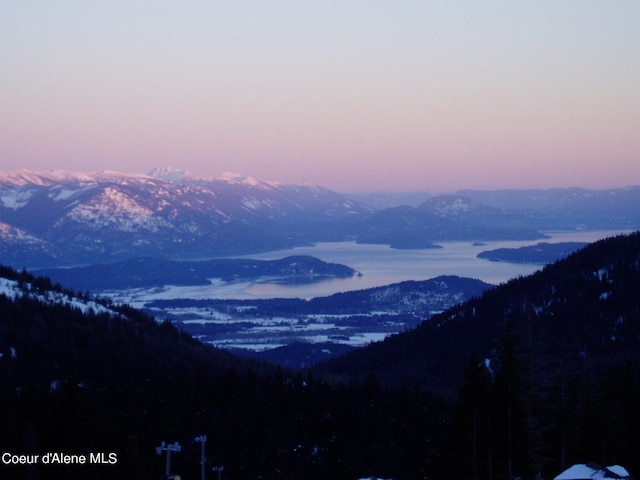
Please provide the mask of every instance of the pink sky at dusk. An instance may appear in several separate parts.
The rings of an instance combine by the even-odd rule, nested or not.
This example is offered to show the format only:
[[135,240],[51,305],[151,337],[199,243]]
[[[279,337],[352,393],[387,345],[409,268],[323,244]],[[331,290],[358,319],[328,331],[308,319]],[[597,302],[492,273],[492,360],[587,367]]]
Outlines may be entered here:
[[155,166],[170,166],[209,176],[232,170],[264,180],[317,184],[339,191],[376,191],[570,187],[607,188],[640,184],[640,2],[628,0],[613,2],[584,0],[523,2],[357,1],[296,2],[280,1],[186,1],[40,2],[4,2],[0,8],[0,104],[0,169],[149,172]]

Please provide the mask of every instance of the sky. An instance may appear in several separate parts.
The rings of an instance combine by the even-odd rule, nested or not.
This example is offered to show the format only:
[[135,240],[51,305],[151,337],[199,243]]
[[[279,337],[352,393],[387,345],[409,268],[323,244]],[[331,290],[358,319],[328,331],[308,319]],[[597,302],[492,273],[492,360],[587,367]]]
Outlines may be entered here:
[[386,0],[181,0],[73,1],[0,0],[0,169],[148,172],[163,165],[214,177],[228,170],[264,180],[321,185],[342,192],[480,189],[581,187],[601,189],[640,185],[640,3],[636,0],[434,1]]

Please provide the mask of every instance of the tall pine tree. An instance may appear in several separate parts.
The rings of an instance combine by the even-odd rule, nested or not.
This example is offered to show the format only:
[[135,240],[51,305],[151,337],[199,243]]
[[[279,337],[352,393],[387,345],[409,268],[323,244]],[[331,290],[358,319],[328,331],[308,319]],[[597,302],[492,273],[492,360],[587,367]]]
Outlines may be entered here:
[[518,343],[514,331],[512,322],[508,321],[505,326],[497,357],[498,365],[495,378],[494,395],[493,444],[495,448],[496,470],[499,478],[506,478],[510,480],[516,477],[526,477],[531,475],[530,442],[524,398],[524,391],[522,387],[523,370],[521,364],[518,360],[517,347]]

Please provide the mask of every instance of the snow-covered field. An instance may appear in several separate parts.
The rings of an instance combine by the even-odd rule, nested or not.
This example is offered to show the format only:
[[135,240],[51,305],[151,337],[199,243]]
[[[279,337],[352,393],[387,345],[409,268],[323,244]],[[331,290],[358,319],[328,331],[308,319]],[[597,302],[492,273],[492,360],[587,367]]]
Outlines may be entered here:
[[408,322],[416,323],[421,319],[405,316],[391,317],[379,315],[330,315],[314,314],[302,315],[294,312],[289,316],[256,316],[252,309],[241,308],[230,313],[217,310],[210,306],[200,307],[188,307],[164,308],[156,310],[149,308],[144,309],[159,320],[170,320],[179,327],[204,342],[219,347],[233,349],[248,349],[258,351],[279,347],[295,342],[319,343],[330,342],[345,344],[356,347],[382,340],[387,336],[405,328]]

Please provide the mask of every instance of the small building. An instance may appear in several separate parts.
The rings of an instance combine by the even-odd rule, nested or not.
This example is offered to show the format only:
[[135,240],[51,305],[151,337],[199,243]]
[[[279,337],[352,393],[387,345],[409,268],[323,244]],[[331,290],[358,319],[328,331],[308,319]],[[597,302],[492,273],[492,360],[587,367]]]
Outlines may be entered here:
[[588,463],[586,464],[578,464],[574,465],[554,478],[554,480],[603,480],[607,479],[618,480],[630,480],[631,478],[630,474],[624,467],[617,465],[605,467],[595,463]]

